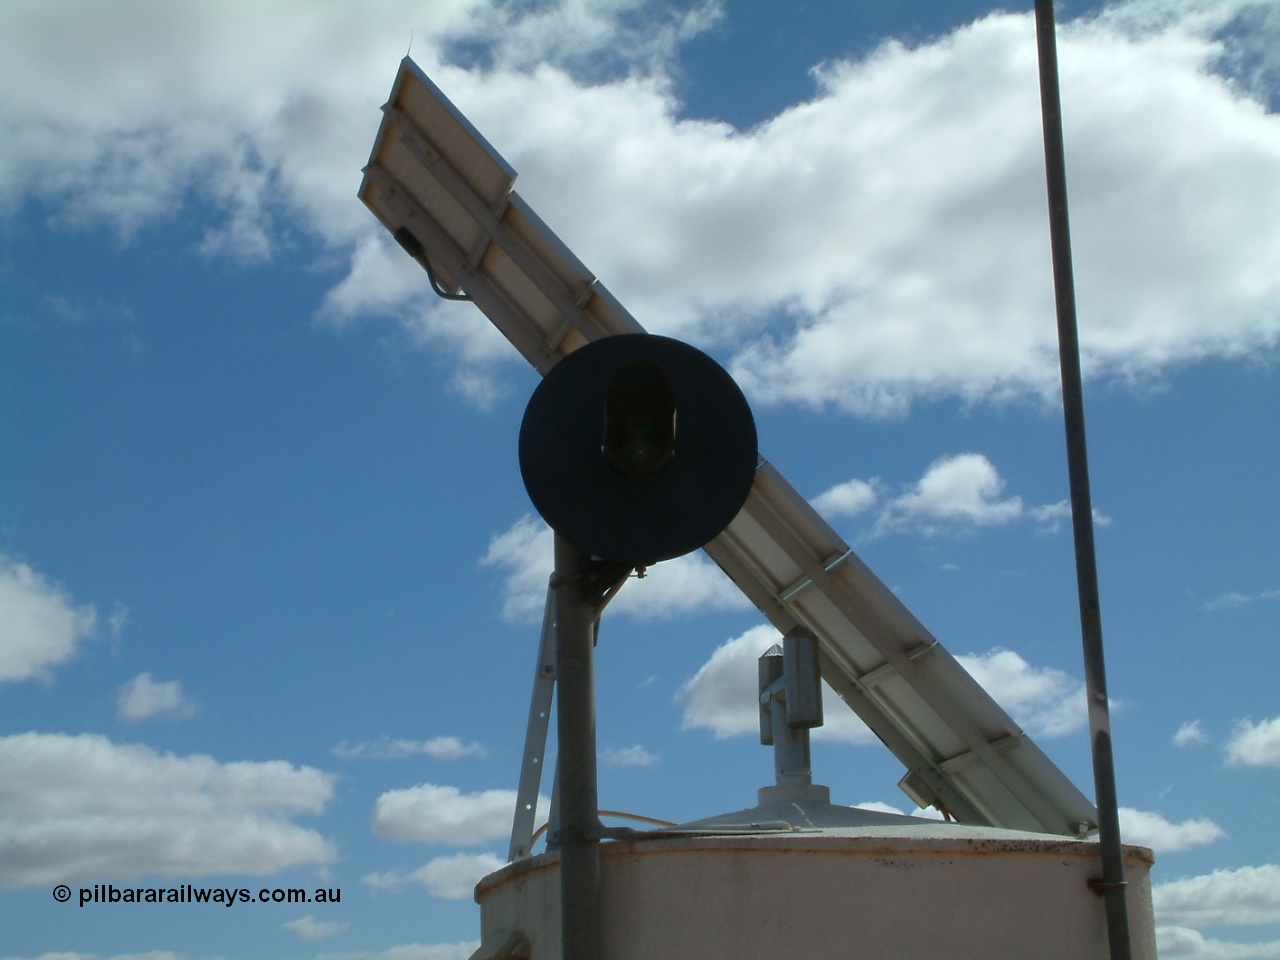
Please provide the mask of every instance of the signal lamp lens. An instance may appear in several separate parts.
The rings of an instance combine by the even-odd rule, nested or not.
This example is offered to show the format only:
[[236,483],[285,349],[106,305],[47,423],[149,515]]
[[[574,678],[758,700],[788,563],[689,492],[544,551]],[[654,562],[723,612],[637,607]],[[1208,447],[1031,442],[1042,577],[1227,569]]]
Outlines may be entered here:
[[671,461],[675,451],[676,413],[674,382],[664,365],[645,357],[635,357],[619,365],[609,380],[606,392],[604,436],[602,452],[614,468],[624,475],[641,476],[655,473]]

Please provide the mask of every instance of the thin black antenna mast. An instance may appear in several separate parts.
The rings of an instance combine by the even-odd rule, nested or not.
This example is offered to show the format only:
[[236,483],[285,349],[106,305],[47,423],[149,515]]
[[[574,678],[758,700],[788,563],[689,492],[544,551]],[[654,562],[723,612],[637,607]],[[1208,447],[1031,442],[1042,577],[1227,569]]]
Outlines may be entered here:
[[1051,243],[1070,492],[1085,673],[1103,876],[1092,884],[1104,897],[1111,960],[1130,960],[1131,952],[1122,843],[1120,834],[1108,696],[1107,692],[1083,404],[1082,380],[1068,216],[1064,150],[1053,0],[1036,0],[1035,7]]

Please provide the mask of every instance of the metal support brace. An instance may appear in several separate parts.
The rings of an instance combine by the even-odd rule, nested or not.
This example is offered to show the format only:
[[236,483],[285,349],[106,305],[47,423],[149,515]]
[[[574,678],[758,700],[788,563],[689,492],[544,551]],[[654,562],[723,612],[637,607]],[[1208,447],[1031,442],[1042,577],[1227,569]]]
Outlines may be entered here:
[[531,856],[536,810],[545,758],[551,708],[556,680],[554,597],[549,586],[546,602],[530,707],[508,860],[513,861]]
[[[566,580],[553,574],[548,587],[526,732],[508,860],[513,861],[531,856],[539,795],[545,763],[551,708],[554,699],[557,676],[555,613],[555,589]],[[621,587],[631,569],[613,564],[591,563],[588,573],[569,578],[585,588],[593,610],[593,635],[598,632],[599,614]],[[559,761],[553,777],[548,832],[549,848],[557,845],[559,832]]]

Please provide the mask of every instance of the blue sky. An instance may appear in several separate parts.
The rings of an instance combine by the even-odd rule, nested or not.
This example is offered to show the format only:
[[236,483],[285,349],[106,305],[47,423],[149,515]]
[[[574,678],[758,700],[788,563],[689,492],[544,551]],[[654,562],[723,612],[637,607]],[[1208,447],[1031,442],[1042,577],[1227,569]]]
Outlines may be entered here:
[[[354,195],[392,80],[406,49],[520,173],[519,192],[649,330],[689,339],[728,366],[752,400],[765,454],[1087,794],[1092,792],[1083,703],[1029,10],[968,3],[805,4],[592,2],[91,3],[10,1],[0,7],[0,956],[18,958],[455,960],[469,956],[480,929],[469,888],[505,854],[551,546],[519,482],[515,435],[536,375],[471,305],[442,303]],[[1162,958],[1280,958],[1280,707],[1277,668],[1280,284],[1280,17],[1274,4],[1230,0],[1135,0],[1060,10],[1065,118],[1103,608],[1125,838],[1157,849],[1153,879]],[[752,661],[774,637],[707,558],[694,554],[628,584],[607,613],[598,654],[602,804],[680,822],[748,806],[773,772],[753,734]],[[895,787],[902,765],[851,720],[834,714],[815,744],[815,775],[841,803],[914,807]],[[341,888],[340,904],[75,906],[50,897],[54,884]]]

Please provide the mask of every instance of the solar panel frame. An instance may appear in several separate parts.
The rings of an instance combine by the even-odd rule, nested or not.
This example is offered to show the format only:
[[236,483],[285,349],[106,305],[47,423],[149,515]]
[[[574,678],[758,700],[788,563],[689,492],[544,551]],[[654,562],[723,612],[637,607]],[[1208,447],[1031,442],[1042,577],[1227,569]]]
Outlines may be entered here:
[[[761,459],[749,500],[728,528],[704,549],[782,634],[802,625],[818,635],[822,676],[907,768],[903,788],[921,804],[935,804],[960,821],[1075,837],[1096,830],[1097,810],[767,460]],[[646,331],[514,191],[515,171],[408,57],[397,75],[358,195],[391,233],[407,227],[425,250],[425,265],[445,288],[463,291],[542,375],[584,343],[618,334]]]

